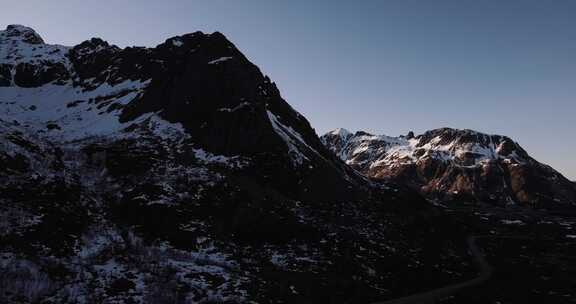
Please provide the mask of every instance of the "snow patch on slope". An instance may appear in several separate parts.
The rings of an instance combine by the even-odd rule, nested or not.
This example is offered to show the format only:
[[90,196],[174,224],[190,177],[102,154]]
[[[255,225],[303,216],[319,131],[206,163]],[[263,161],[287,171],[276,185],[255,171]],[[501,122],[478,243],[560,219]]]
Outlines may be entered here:
[[267,109],[267,114],[270,121],[275,131],[286,143],[288,147],[290,155],[295,165],[302,165],[306,161],[311,161],[305,154],[301,152],[299,146],[303,146],[307,148],[317,154],[320,155],[316,150],[308,145],[299,133],[295,131],[292,127],[286,126],[280,122],[277,116],[268,110]]
[[208,64],[213,65],[211,64],[216,64],[227,61],[233,59],[233,57],[223,57],[216,59],[208,62]]
[[49,84],[34,88],[6,87],[0,88],[0,103],[1,107],[0,118],[10,121],[15,120],[27,127],[34,130],[43,130],[48,136],[62,140],[74,140],[87,137],[108,135],[121,129],[126,125],[119,122],[118,117],[123,107],[138,97],[150,83],[150,81],[137,81],[127,80],[114,86],[105,83],[90,91],[85,91],[81,88]]

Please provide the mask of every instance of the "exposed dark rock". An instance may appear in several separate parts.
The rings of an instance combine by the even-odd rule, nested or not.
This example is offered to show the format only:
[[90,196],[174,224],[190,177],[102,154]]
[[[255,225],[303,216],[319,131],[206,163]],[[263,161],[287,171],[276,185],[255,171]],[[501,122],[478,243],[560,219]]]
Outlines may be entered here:
[[0,87],[6,87],[11,85],[11,80],[12,79],[11,72],[11,66],[7,64],[0,64]]
[[46,125],[46,128],[49,130],[61,129],[61,128],[58,124],[52,123],[50,123]]
[[413,131],[409,131],[407,135],[406,136],[407,139],[413,139],[414,137],[415,136]]
[[15,67],[14,82],[17,86],[24,87],[37,87],[44,84],[52,82],[56,82],[60,84],[70,77],[67,70],[63,64],[57,64],[46,62],[40,65],[25,63],[20,63]]

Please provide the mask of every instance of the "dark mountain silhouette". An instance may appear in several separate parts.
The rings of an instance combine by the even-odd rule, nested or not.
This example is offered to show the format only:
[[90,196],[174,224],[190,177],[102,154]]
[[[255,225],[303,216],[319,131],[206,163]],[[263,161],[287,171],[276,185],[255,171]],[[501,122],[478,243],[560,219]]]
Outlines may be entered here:
[[77,303],[269,303],[364,303],[445,284],[465,276],[468,270],[466,246],[458,226],[424,201],[414,190],[372,183],[342,162],[325,148],[306,119],[283,100],[276,85],[220,33],[206,34],[199,32],[171,38],[154,48],[130,47],[122,49],[95,37],[73,47],[46,44],[35,31],[25,26],[11,25],[0,33],[0,267],[0,302]]

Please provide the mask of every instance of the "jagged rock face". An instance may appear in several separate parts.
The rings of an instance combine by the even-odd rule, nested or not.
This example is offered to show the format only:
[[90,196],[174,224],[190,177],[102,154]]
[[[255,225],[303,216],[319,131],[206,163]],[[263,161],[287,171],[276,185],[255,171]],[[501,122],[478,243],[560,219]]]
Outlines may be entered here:
[[[439,285],[464,275],[464,248],[450,240],[456,230],[412,191],[372,184],[326,150],[307,121],[281,98],[278,89],[221,34],[193,33],[169,39],[155,48],[117,48],[96,37],[71,48],[45,44],[32,29],[12,25],[0,37],[0,302],[69,303],[201,303],[219,302],[352,303],[370,302],[407,291],[402,286],[428,287],[429,275]],[[414,269],[419,276],[411,275],[407,268]]]
[[524,149],[508,137],[496,135],[488,135],[469,130],[458,130],[446,128],[429,131],[415,137],[411,134],[399,137],[378,136],[362,132],[353,133],[340,129],[325,134],[322,139],[325,145],[344,161],[370,178],[389,180],[410,185],[423,193],[430,198],[444,200],[469,200],[505,204],[516,203],[522,205],[550,208],[576,204],[576,192],[567,179],[550,167],[542,164],[530,157]]

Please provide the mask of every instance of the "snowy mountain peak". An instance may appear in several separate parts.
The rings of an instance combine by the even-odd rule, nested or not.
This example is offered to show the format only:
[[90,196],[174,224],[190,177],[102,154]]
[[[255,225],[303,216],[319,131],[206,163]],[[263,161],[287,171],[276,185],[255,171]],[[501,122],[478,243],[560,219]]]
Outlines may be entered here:
[[348,130],[343,128],[338,128],[334,130],[329,132],[329,134],[336,135],[340,136],[341,137],[345,138],[353,134]]
[[[562,175],[551,168],[536,161],[517,143],[508,137],[499,135],[491,135],[467,129],[440,128],[428,131],[416,136],[410,133],[406,136],[392,137],[359,132],[349,136],[343,137],[333,130],[320,138],[326,146],[345,162],[367,176],[379,179],[391,179],[397,182],[411,184],[425,194],[443,198],[448,195],[465,193],[478,200],[491,200],[495,201],[532,203],[544,200],[550,201],[575,202],[576,194],[569,183]],[[553,188],[566,190],[557,191]]]
[[425,132],[425,133],[414,138],[418,140],[417,148],[421,148],[443,152],[447,156],[455,158],[474,158],[479,160],[478,164],[484,161],[498,159],[506,159],[518,162],[528,161],[529,156],[518,144],[508,137],[499,135],[490,135],[467,129],[462,130],[449,128],[442,128]]
[[42,44],[45,42],[38,33],[32,28],[21,25],[11,24],[13,25],[8,25],[5,31],[0,31],[0,39],[4,38],[5,39],[19,40],[26,43],[33,44]]
[[[14,83],[25,86],[31,84],[28,80],[35,74],[37,79],[45,77],[47,70],[59,69],[59,73],[65,72],[69,60],[66,58],[69,48],[64,46],[45,44],[42,38],[31,28],[20,25],[8,25],[5,31],[0,31],[0,86],[7,86]],[[26,77],[20,77],[20,81],[16,81],[16,74],[26,75]]]
[[530,160],[528,154],[516,143],[508,137],[497,135],[489,135],[471,130],[463,130],[447,128],[442,128],[428,131],[418,136],[411,134],[407,136],[392,137],[384,135],[374,135],[361,131],[344,136],[340,133],[333,131],[323,136],[324,143],[335,152],[343,160],[352,165],[367,165],[371,168],[394,166],[400,163],[417,163],[432,159],[444,162],[449,162],[459,166],[481,166],[487,162],[495,160],[502,160],[513,163],[524,163]]

